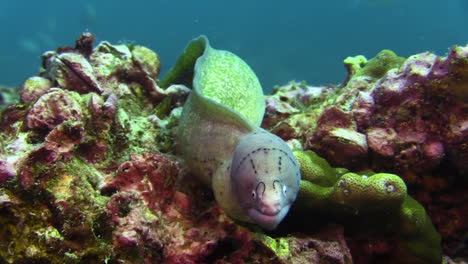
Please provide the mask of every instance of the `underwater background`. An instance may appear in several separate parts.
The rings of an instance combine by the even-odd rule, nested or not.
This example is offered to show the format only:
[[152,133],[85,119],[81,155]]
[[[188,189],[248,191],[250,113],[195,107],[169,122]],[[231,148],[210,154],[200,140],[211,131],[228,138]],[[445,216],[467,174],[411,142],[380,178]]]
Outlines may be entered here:
[[381,49],[390,49],[404,57],[423,51],[431,51],[444,56],[452,45],[466,45],[468,32],[468,0],[450,0],[444,1],[428,0],[396,1],[348,0],[308,1],[217,1],[213,0],[195,1],[171,1],[167,0],[149,1],[112,1],[108,0],[94,1],[6,1],[0,1],[0,34],[2,38],[0,53],[1,85],[18,86],[28,77],[38,72],[40,65],[40,55],[59,46],[72,45],[76,36],[85,31],[93,32],[98,40],[107,40],[111,42],[137,43],[148,47],[158,53],[163,63],[163,75],[172,65],[189,40],[201,34],[207,35],[214,47],[231,51],[243,58],[256,71],[266,93],[271,92],[274,85],[284,84],[293,79],[317,85],[342,82],[347,74],[341,63],[345,57],[361,54],[371,59]]

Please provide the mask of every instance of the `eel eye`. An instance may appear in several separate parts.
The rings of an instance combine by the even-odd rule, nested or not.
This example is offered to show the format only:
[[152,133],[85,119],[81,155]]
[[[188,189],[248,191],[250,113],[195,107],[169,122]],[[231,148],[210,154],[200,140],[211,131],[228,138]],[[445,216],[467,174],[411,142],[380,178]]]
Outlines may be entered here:
[[287,186],[285,185],[284,184],[282,189],[284,194],[286,195],[287,191]]
[[251,194],[252,194],[252,198],[254,198],[255,200],[256,196],[256,192],[254,189]]

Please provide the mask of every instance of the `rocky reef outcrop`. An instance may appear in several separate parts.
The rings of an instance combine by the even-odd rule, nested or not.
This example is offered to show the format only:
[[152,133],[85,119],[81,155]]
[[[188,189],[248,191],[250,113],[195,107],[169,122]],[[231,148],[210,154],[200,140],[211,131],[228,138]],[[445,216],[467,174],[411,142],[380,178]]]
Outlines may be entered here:
[[[468,109],[468,47],[453,47],[445,58],[426,52],[411,56],[405,60],[386,49],[369,61],[362,56],[350,57],[345,60],[348,76],[342,85],[315,87],[293,82],[277,88],[273,94],[267,98],[267,111],[264,126],[285,138],[300,140],[305,149],[314,151],[335,167],[344,167],[357,173],[367,175],[377,172],[393,173],[399,175],[407,185],[408,193],[423,205],[442,238],[442,247],[447,255],[464,257],[468,256],[465,244],[468,227],[465,220],[467,200],[467,177]],[[364,242],[380,248],[380,252],[388,252],[392,246],[379,244],[377,240]],[[329,166],[315,171],[324,175],[330,172]],[[327,186],[323,181],[315,183],[322,187]],[[313,176],[312,182],[318,178]]]

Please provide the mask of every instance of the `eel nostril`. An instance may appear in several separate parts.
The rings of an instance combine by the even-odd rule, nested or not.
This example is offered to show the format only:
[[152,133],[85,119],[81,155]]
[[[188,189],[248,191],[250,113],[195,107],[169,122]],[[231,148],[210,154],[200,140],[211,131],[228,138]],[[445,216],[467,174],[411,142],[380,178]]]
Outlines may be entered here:
[[266,189],[266,186],[264,182],[260,181],[257,185],[255,189],[255,190],[257,194],[257,196],[263,196],[264,193]]

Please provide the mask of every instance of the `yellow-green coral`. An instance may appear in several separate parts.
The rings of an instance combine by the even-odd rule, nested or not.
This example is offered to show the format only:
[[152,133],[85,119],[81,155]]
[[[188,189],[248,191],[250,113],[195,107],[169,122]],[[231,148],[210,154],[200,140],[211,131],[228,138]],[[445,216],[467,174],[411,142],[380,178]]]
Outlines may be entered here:
[[[371,171],[364,171],[360,173],[349,173],[340,174],[339,171],[346,172],[346,170],[332,168],[326,161],[311,151],[294,151],[301,167],[303,178],[297,201],[297,205],[304,211],[309,212],[313,211],[328,212],[333,215],[349,215],[349,212],[357,212],[370,215],[381,214],[387,214],[388,223],[382,223],[382,229],[391,226],[392,232],[399,232],[402,245],[421,263],[440,263],[441,255],[440,237],[422,206],[408,195],[406,185],[399,176],[387,173],[379,173],[375,174]],[[331,186],[327,186],[333,177],[337,177]]]
[[289,249],[289,244],[287,240],[287,238],[273,238],[262,233],[255,233],[255,237],[264,245],[273,251],[278,258],[283,259],[287,259],[291,257],[291,253]]
[[403,238],[402,243],[412,252],[419,257],[426,263],[435,263],[442,258],[441,245],[441,239],[440,235],[434,227],[423,206],[409,196],[407,196],[404,201],[400,209],[399,215],[401,223],[401,230]]
[[397,68],[401,66],[405,60],[405,58],[397,56],[393,51],[389,50],[382,50],[373,58],[367,62],[365,66],[356,73],[356,76],[363,76],[361,75],[369,76],[375,78],[381,78],[389,69]]
[[406,58],[397,56],[393,51],[389,50],[382,50],[373,58],[368,61],[364,56],[360,55],[353,57],[349,57],[344,60],[344,63],[348,69],[350,75],[354,77],[355,76],[368,76],[374,78],[381,78],[389,69],[397,68],[401,66]]
[[363,212],[375,210],[376,207],[391,207],[400,206],[406,195],[406,187],[403,181],[396,175],[383,173],[375,174],[371,176],[361,175],[354,173],[346,173],[330,187],[325,186],[304,180],[301,183],[301,188],[298,199],[298,203],[307,208],[313,209],[316,208],[332,210],[338,211],[342,210]]
[[304,151],[297,150],[293,152],[296,158],[300,165],[301,174],[303,179],[313,183],[318,184],[324,186],[332,186],[339,176],[339,172],[330,166],[327,161],[311,151],[304,152]]
[[358,56],[351,57],[347,57],[343,62],[344,64],[348,69],[350,75],[353,75],[360,70],[367,64],[367,60],[364,56],[360,55],[356,55]]
[[151,77],[154,78],[158,76],[160,69],[160,60],[158,55],[153,51],[143,46],[137,45],[129,45],[129,49],[131,50],[132,56],[133,61],[137,63],[141,68],[143,70]]

